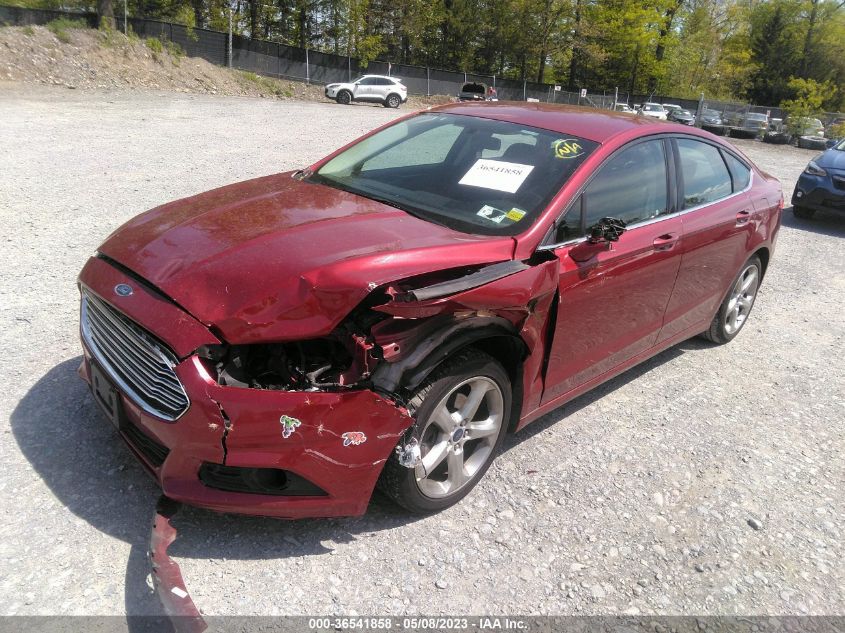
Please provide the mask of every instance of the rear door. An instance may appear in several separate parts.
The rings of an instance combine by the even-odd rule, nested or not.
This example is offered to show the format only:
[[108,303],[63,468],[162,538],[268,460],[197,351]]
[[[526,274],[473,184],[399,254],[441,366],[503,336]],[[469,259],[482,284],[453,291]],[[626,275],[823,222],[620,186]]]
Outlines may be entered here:
[[376,95],[382,100],[386,99],[387,96],[393,87],[393,80],[386,78],[379,78],[378,83],[375,87]]
[[682,263],[675,288],[666,313],[666,322],[659,336],[660,342],[686,331],[691,335],[697,334],[696,329],[704,330],[714,315],[732,280],[747,257],[748,246],[760,216],[748,194],[753,172],[742,160],[715,144],[698,138],[678,137],[672,141],[675,150],[684,238]]
[[[659,137],[626,145],[605,162],[567,211],[559,225],[557,239],[564,241],[553,249],[559,260],[559,296],[554,337],[550,348],[543,404],[592,381],[650,348],[657,338],[680,264],[681,219],[675,215],[671,182],[674,177],[674,165],[669,162],[666,142]],[[584,262],[575,262],[569,254],[591,227],[604,217],[614,217],[627,222],[628,229],[611,248]]]

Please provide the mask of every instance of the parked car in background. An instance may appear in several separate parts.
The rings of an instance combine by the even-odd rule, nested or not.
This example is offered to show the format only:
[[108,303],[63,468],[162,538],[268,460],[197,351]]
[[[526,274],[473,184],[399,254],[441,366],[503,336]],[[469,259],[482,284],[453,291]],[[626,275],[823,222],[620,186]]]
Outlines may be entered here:
[[635,110],[626,103],[622,103],[616,102],[614,109],[619,112],[630,113],[635,113]]
[[398,108],[401,103],[407,102],[407,89],[398,78],[378,75],[365,75],[351,83],[338,83],[328,84],[325,88],[325,96],[336,101],[341,104],[347,105],[355,101],[359,102],[382,103],[385,107]]
[[835,145],[810,161],[798,179],[792,197],[793,212],[796,217],[804,219],[811,219],[817,211],[829,211],[845,215],[845,138]]
[[662,105],[658,103],[646,102],[640,107],[639,114],[653,118],[663,120],[667,119],[668,114]]
[[670,104],[664,103],[660,105],[664,106],[663,107],[667,112],[667,116],[676,110],[681,110],[683,109],[680,105],[676,104]]
[[468,82],[463,84],[459,93],[457,96],[460,101],[483,101],[487,99],[487,87],[484,83],[478,82]]
[[768,130],[769,122],[769,118],[765,113],[745,112],[741,112],[728,113],[726,123],[730,135],[742,138],[752,138],[763,135]]
[[695,116],[687,110],[679,108],[669,111],[667,118],[668,120],[690,126],[695,125]]
[[784,121],[784,125],[789,132],[795,137],[807,136],[820,137],[824,137],[824,127],[819,119],[810,117],[802,117],[793,119],[788,118]]
[[700,120],[700,124],[701,128],[719,135],[724,135],[726,131],[725,125],[720,112],[714,109],[704,108],[701,113]]
[[[133,219],[112,233],[85,265],[79,277],[82,362],[79,371],[101,411],[170,499],[220,511],[293,518],[363,514],[376,486],[411,512],[428,513],[456,504],[476,485],[501,449],[504,436],[681,341],[700,334],[719,345],[732,341],[745,326],[776,244],[782,205],[781,185],[729,144],[697,129],[609,112],[548,104],[466,103],[436,107],[392,122],[303,169],[253,179],[163,205]],[[702,374],[698,380],[718,385],[718,376]]]
[[787,144],[791,142],[792,137],[785,128],[782,118],[771,118],[768,129],[765,133],[762,140],[767,143],[774,144]]

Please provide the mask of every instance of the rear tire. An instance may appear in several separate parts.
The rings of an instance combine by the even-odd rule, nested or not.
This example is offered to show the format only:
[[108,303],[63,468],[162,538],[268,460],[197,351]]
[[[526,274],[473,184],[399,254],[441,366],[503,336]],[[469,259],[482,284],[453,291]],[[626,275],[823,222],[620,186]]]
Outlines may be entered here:
[[793,205],[792,211],[794,216],[800,219],[809,220],[813,218],[815,214],[815,210],[804,207]]
[[401,99],[399,95],[395,94],[390,94],[386,99],[384,103],[384,107],[394,108],[398,108],[401,103]]
[[422,514],[440,511],[458,502],[470,492],[490,466],[502,442],[509,423],[512,396],[510,380],[501,365],[489,355],[473,348],[468,348],[444,362],[418,387],[407,406],[416,421],[401,439],[402,446],[416,439],[420,446],[421,464],[411,468],[401,465],[395,452],[387,461],[378,482],[379,488],[401,506],[414,513]]
[[349,105],[351,102],[351,95],[348,91],[344,90],[339,92],[336,98],[337,103],[344,105]]
[[709,329],[701,335],[705,338],[717,344],[726,344],[735,338],[744,326],[755,301],[762,275],[762,265],[759,257],[754,254],[743,266],[740,272],[732,283],[728,292],[712,321]]

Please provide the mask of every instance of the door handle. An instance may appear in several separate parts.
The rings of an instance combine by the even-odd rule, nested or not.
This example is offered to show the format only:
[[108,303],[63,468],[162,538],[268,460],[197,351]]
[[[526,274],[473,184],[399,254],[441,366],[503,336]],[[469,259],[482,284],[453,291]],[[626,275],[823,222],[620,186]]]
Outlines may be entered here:
[[653,246],[655,251],[667,251],[672,249],[679,239],[678,235],[674,233],[668,233],[658,237],[653,240]]
[[746,224],[750,220],[751,214],[749,210],[744,210],[736,213],[736,225],[738,226]]

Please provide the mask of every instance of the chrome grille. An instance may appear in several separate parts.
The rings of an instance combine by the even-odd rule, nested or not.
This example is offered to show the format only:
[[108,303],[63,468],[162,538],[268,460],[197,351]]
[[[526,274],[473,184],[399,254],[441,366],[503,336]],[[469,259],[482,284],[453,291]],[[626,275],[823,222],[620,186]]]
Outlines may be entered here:
[[188,409],[189,401],[182,385],[173,369],[178,361],[174,354],[142,328],[97,296],[83,288],[81,311],[81,329],[83,338],[97,361],[121,389],[139,406],[147,412],[166,420],[175,420]]

